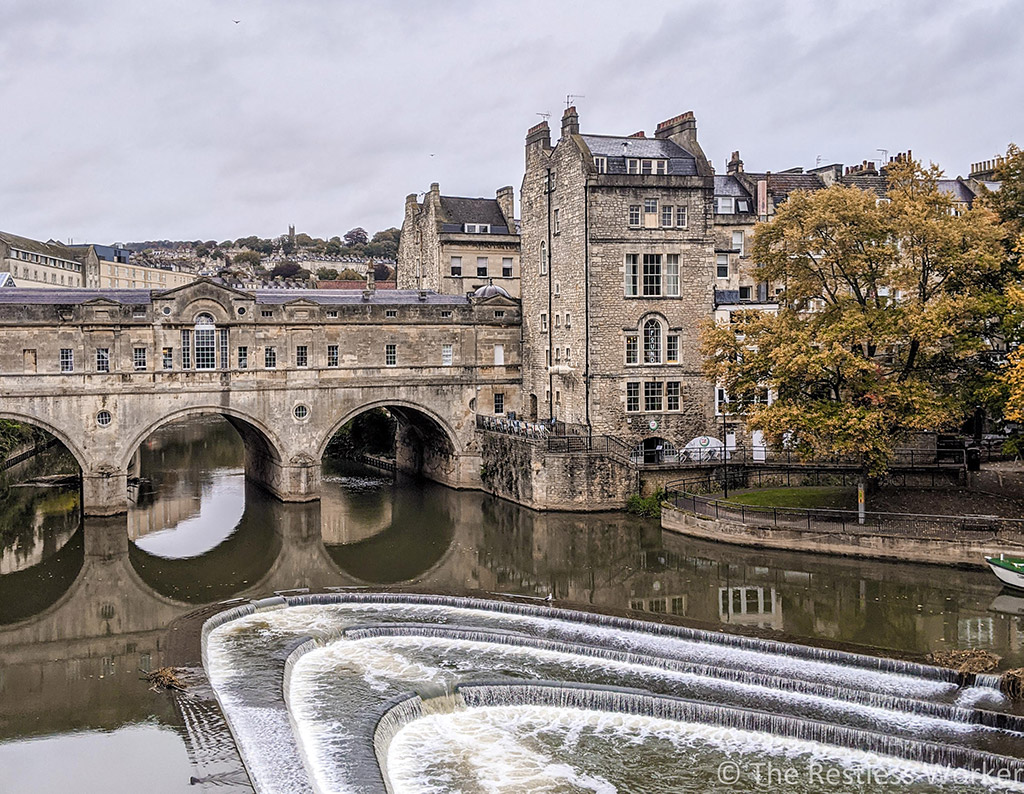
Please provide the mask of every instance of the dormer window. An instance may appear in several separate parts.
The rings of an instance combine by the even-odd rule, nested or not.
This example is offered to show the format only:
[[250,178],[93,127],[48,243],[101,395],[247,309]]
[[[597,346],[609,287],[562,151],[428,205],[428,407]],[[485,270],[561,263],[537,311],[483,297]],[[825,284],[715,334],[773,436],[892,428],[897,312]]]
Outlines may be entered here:
[[715,197],[715,213],[723,215],[728,214],[734,214],[735,210],[733,197]]
[[735,205],[736,203],[736,212],[741,213],[750,213],[750,202],[745,199],[737,199]]
[[667,174],[667,169],[668,161],[659,159],[646,159],[632,158],[627,160],[627,173],[632,174],[655,174],[662,175]]
[[607,158],[603,156],[594,156],[594,164],[597,172],[602,174],[607,173]]
[[490,224],[472,224],[466,223],[464,227],[466,233],[477,234],[490,234]]

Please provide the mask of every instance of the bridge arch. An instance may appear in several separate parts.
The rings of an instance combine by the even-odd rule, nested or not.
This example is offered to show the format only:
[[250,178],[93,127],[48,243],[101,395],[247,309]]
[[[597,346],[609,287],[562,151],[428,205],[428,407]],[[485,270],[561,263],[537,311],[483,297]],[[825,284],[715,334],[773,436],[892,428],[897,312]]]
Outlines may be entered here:
[[88,469],[88,459],[82,447],[75,441],[67,430],[47,420],[31,414],[18,411],[13,411],[7,408],[0,408],[0,418],[34,426],[46,431],[59,440],[74,458],[83,472]]
[[386,408],[412,427],[423,430],[416,421],[421,417],[429,421],[435,429],[440,430],[451,448],[452,453],[460,450],[459,436],[448,422],[435,411],[420,403],[401,399],[377,399],[363,404],[348,411],[328,429],[317,450],[317,459],[322,459],[329,443],[341,428],[363,413],[378,408]]
[[283,461],[282,444],[276,433],[265,423],[249,414],[228,406],[218,405],[190,406],[164,415],[147,425],[130,439],[122,452],[121,468],[127,468],[139,447],[152,435],[164,426],[190,418],[201,416],[219,415],[228,421],[240,434],[247,450],[247,461],[250,442],[256,444],[276,461]]

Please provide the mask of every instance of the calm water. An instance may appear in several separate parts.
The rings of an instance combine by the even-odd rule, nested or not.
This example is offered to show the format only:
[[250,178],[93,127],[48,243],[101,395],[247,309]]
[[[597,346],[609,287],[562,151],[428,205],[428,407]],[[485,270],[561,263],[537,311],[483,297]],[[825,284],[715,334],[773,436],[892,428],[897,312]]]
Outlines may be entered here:
[[915,653],[951,647],[984,647],[1002,655],[1008,666],[1024,666],[1024,598],[1004,594],[989,573],[756,551],[694,541],[662,532],[656,522],[618,514],[538,514],[481,494],[410,481],[395,482],[370,470],[340,467],[327,473],[320,504],[282,505],[246,485],[241,468],[242,444],[228,424],[214,421],[165,428],[140,449],[136,505],[126,518],[80,521],[76,490],[60,486],[11,488],[0,501],[0,792],[195,792],[185,726],[191,719],[165,695],[151,692],[138,671],[158,668],[181,640],[170,624],[202,604],[296,587],[410,584],[423,591],[471,590],[521,593],[607,608],[640,610],[653,619],[669,613],[709,623],[772,628],[795,638],[822,639]]

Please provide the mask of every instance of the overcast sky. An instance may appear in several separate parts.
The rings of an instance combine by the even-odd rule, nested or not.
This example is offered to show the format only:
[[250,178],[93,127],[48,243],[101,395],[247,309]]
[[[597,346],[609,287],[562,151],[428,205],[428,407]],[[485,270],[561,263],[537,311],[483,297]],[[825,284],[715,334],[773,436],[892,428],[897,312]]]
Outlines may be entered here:
[[1004,152],[1011,139],[1024,145],[1024,47],[1021,43],[1022,3],[1011,0],[854,2],[749,0],[686,2],[473,2],[458,0],[1,0],[0,5],[0,229],[35,238],[99,242],[277,236],[290,224],[316,237],[339,235],[358,224],[371,232],[401,223],[404,197],[437,181],[448,195],[492,196],[496,187],[512,184],[521,186],[524,132],[546,111],[556,134],[567,94],[575,94],[583,133],[629,134],[690,109],[696,113],[700,143],[720,173],[731,150],[739,149],[748,170],[774,170],[832,162],[852,163],[906,150],[940,164],[949,175],[967,174],[971,163]]

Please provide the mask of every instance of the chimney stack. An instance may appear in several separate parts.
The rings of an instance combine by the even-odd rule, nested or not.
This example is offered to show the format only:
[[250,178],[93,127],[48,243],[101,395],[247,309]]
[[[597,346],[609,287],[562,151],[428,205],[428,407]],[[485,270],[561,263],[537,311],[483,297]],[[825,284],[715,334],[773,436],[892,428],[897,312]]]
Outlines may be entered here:
[[570,106],[564,111],[562,119],[561,138],[566,138],[570,135],[579,134],[579,118],[575,106]]
[[688,111],[658,124],[655,133],[655,138],[671,140],[696,158],[698,167],[698,173],[706,176],[714,173],[697,140],[697,126],[693,111]]
[[514,233],[514,188],[511,186],[505,186],[500,188],[496,192],[496,199],[502,214],[505,218],[509,233]]
[[739,173],[743,173],[743,162],[740,158],[740,154],[738,150],[733,152],[730,159],[727,163],[727,174],[731,175]]

